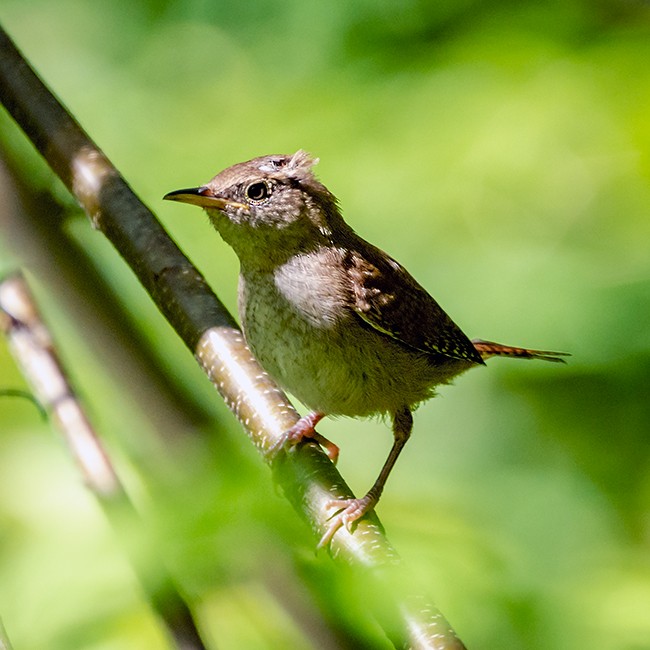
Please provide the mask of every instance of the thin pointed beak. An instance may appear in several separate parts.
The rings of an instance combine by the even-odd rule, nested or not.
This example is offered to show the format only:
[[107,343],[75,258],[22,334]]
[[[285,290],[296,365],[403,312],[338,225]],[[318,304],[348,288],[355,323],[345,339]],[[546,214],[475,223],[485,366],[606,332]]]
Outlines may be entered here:
[[191,204],[206,208],[224,209],[228,205],[238,205],[234,203],[214,194],[210,188],[206,186],[200,186],[200,187],[177,190],[166,194],[163,198],[165,200],[177,201]]

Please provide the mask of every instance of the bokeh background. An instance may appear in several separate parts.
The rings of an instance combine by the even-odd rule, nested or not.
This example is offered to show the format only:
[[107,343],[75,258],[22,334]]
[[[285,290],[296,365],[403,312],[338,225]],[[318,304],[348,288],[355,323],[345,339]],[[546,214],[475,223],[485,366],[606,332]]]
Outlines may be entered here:
[[[339,198],[346,218],[358,232],[403,262],[470,336],[572,352],[569,366],[499,360],[460,379],[416,412],[415,430],[378,509],[389,536],[470,648],[649,650],[650,642],[650,4],[641,0],[458,1],[388,0],[329,1],[2,0],[0,20],[37,70],[100,145],[234,312],[238,262],[198,210],[160,201],[167,191],[201,183],[226,166],[259,155],[306,149],[321,158],[317,174]],[[318,585],[330,561],[313,553],[315,541],[272,486],[271,476],[194,362],[109,245],[92,228],[4,111],[0,116],[3,189],[0,273],[25,268],[80,392],[149,531],[141,553],[161,556],[191,603],[210,642],[221,649],[326,648],[314,621],[346,595]],[[122,546],[128,532],[110,527],[56,435],[28,401],[0,398],[0,615],[16,648],[31,650],[166,648],[169,643],[148,608]],[[341,446],[340,471],[359,494],[371,484],[390,446],[390,432],[382,421],[325,421],[319,430]],[[351,606],[342,627],[357,627],[359,647],[389,647],[380,630]],[[0,343],[0,388],[25,388],[4,343]],[[18,216],[17,184],[31,217]]]

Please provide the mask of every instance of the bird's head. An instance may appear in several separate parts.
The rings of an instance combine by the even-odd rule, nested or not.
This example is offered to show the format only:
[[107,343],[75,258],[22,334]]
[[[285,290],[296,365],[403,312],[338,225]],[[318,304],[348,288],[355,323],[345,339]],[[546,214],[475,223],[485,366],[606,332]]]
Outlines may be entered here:
[[164,199],[189,203],[204,207],[212,223],[227,243],[231,245],[242,261],[249,257],[283,258],[331,241],[333,232],[345,227],[337,207],[335,197],[315,177],[312,168],[318,161],[301,150],[292,155],[268,155],[237,164],[222,171],[206,184],[198,187],[174,191],[167,194]]

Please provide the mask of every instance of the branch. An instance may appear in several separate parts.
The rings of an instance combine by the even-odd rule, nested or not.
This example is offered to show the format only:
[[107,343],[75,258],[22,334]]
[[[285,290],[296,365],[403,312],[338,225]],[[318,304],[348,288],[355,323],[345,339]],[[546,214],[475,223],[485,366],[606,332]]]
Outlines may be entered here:
[[[299,420],[297,412],[252,356],[235,321],[211,290],[204,279],[171,240],[152,214],[140,201],[114,167],[42,83],[4,32],[0,31],[0,96],[6,108],[89,215],[93,226],[103,232],[131,267],[160,310],[197,358],[201,366],[239,420],[257,449],[271,464],[290,502],[320,539],[329,524],[323,504],[332,499],[353,497],[351,491],[321,450],[313,444],[301,445],[290,453],[269,461],[267,454],[283,433]],[[465,648],[440,612],[419,597],[411,600],[412,586],[403,584],[405,569],[384,534],[375,514],[359,521],[352,536],[342,531],[332,539],[330,551],[334,558],[363,570],[357,575],[367,593],[380,595],[378,620],[394,643],[420,649],[457,650]]]
[[0,650],[12,650],[12,647],[3,625],[0,619]]
[[[148,553],[146,559],[137,551],[141,547],[133,538],[142,527],[134,507],[128,498],[100,441],[88,419],[68,380],[56,353],[50,333],[41,318],[32,295],[22,275],[17,274],[4,279],[0,284],[0,329],[6,334],[11,352],[32,389],[38,402],[50,416],[63,435],[67,447],[80,468],[87,485],[99,500],[110,520],[121,528],[128,527],[130,534],[125,536],[131,546],[127,550],[145,593],[179,648],[190,650],[206,650],[189,609],[162,563]],[[0,650],[2,650],[2,637],[0,633]]]

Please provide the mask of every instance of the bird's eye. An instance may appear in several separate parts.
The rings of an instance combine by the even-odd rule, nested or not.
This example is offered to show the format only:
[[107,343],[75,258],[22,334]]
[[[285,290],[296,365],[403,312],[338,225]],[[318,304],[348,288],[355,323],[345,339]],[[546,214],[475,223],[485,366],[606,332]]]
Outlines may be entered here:
[[270,193],[270,188],[266,182],[261,181],[259,182],[255,182],[249,185],[246,189],[245,193],[247,198],[251,200],[258,202],[263,201],[269,197]]

